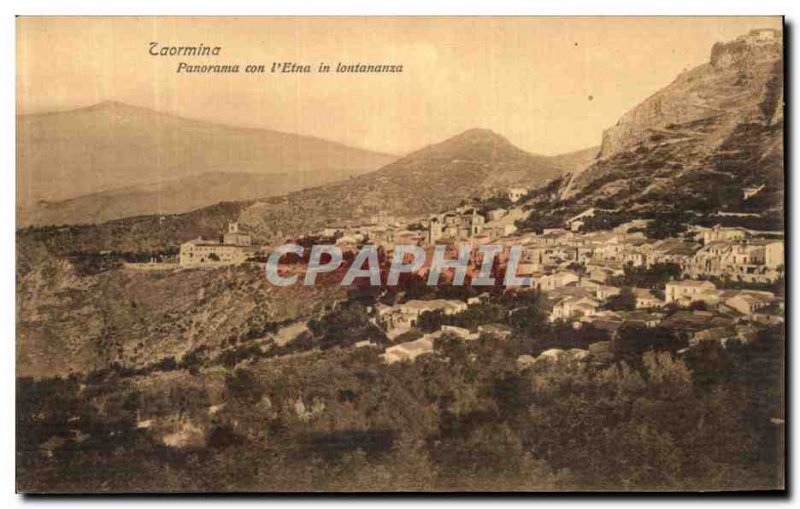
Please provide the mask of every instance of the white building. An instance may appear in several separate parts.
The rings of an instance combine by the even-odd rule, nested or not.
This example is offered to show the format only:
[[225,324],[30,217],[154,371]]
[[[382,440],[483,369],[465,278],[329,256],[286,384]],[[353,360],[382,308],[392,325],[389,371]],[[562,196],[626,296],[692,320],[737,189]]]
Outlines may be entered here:
[[387,348],[382,356],[383,360],[388,364],[405,361],[413,361],[419,356],[433,352],[434,342],[434,338],[430,335],[426,335],[414,341],[398,344]]
[[472,208],[471,209],[434,215],[429,218],[429,226],[427,239],[428,243],[433,244],[440,240],[447,241],[467,240],[482,233],[485,223],[485,218],[478,213],[476,209]]
[[200,237],[181,244],[179,261],[180,265],[221,265],[238,264],[243,262],[247,259],[249,252],[244,246],[230,245],[203,239]]
[[594,316],[599,310],[600,306],[600,302],[590,297],[576,298],[569,297],[560,301],[554,306],[550,316],[551,321],[560,320],[569,320],[575,318]]
[[674,281],[666,283],[666,303],[678,302],[689,303],[696,300],[702,300],[701,295],[706,292],[713,292],[717,287],[709,281],[682,280],[684,281]]
[[664,305],[664,301],[655,296],[650,289],[644,288],[637,288],[635,287],[631,289],[636,301],[635,309],[646,309],[660,307]]
[[784,241],[776,240],[765,244],[765,264],[768,269],[776,269],[784,265]]
[[201,237],[185,242],[180,246],[179,263],[184,266],[201,265],[209,266],[237,264],[242,263],[255,252],[255,248],[251,246],[251,236],[239,233],[238,223],[230,223],[227,232],[222,236],[222,241],[206,240]]
[[735,296],[725,301],[726,305],[736,310],[745,315],[751,315],[759,310],[768,306],[775,301],[775,295],[770,292],[745,290],[740,292]]
[[425,312],[441,311],[445,315],[455,314],[466,310],[468,306],[465,302],[454,300],[435,299],[433,300],[411,300],[405,303],[393,306],[389,312],[385,314],[385,319],[388,329],[405,328],[414,327],[420,315]]
[[538,289],[545,291],[549,291],[580,282],[580,276],[572,271],[563,271],[557,273],[544,276],[538,281]]
[[237,221],[228,224],[228,231],[224,234],[222,243],[226,245],[247,246],[251,246],[251,237],[252,236],[240,233]]
[[487,212],[487,217],[488,221],[495,221],[500,219],[505,216],[509,212],[505,209],[501,208],[493,209]]
[[703,240],[705,245],[706,245],[712,242],[721,241],[725,241],[742,240],[746,238],[746,232],[743,228],[731,227],[724,227],[717,225],[712,228],[703,231]]

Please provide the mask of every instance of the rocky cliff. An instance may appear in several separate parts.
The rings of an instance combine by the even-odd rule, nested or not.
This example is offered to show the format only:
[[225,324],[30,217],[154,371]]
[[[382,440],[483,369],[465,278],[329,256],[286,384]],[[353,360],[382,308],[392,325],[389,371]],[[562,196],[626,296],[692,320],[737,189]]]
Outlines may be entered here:
[[657,92],[620,118],[616,125],[604,132],[600,157],[607,157],[636,146],[660,130],[671,131],[677,126],[716,116],[739,117],[743,114],[761,118],[760,111],[747,111],[753,108],[757,109],[764,98],[765,88],[773,77],[774,71],[771,67],[782,58],[782,47],[779,39],[761,41],[748,34],[731,42],[715,44],[712,49],[709,62],[679,75],[671,85]]
[[571,175],[562,190],[562,198],[582,202],[611,198],[622,204],[643,206],[660,203],[661,198],[668,198],[672,204],[679,195],[687,199],[683,204],[688,207],[735,208],[741,205],[736,199],[742,186],[765,183],[775,192],[782,192],[783,80],[782,43],[780,34],[770,30],[758,30],[726,43],[718,43],[713,48],[708,62],[681,74],[671,83],[622,116],[616,125],[604,132],[602,145],[597,160],[584,171]]

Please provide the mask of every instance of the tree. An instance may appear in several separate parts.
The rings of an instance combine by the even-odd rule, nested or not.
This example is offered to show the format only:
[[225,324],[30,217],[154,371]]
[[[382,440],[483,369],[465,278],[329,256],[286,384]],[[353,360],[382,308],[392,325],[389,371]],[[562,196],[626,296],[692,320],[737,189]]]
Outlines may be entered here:
[[635,366],[639,365],[641,356],[649,351],[664,352],[674,352],[688,345],[686,338],[677,336],[672,330],[661,327],[649,327],[626,324],[620,328],[616,337],[612,340],[611,349],[616,358]]
[[608,309],[616,311],[631,311],[636,309],[636,298],[631,288],[626,287],[621,289],[620,293],[612,296],[607,299],[606,306]]
[[708,304],[704,301],[693,301],[688,305],[688,310],[693,311],[704,311],[708,310]]
[[252,372],[241,368],[236,368],[233,373],[226,376],[225,383],[225,392],[228,397],[246,406],[250,406],[256,404],[261,400],[265,392],[264,388],[256,377]]
[[309,328],[313,335],[314,342],[324,349],[336,346],[348,346],[363,340],[372,340],[382,343],[386,341],[385,334],[376,326],[372,323],[366,309],[362,304],[355,302],[348,302],[336,308],[325,315],[321,319],[309,321]]
[[663,239],[671,237],[676,237],[680,234],[686,232],[686,225],[684,220],[680,216],[665,214],[656,217],[650,222],[644,230],[645,235],[650,239]]
[[612,278],[611,282],[616,286],[643,287],[643,288],[658,289],[664,288],[667,282],[675,279],[679,279],[682,273],[680,265],[672,263],[656,263],[649,267],[636,267],[629,263],[624,266],[624,276]]

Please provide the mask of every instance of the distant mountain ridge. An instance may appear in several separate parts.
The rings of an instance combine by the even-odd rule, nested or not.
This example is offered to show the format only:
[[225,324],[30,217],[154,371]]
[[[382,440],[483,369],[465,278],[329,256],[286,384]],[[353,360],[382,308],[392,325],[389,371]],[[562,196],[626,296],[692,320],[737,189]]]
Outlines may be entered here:
[[[161,253],[175,250],[180,243],[199,236],[213,238],[226,228],[228,222],[238,220],[243,228],[256,235],[258,243],[348,221],[362,221],[379,212],[417,217],[432,211],[439,211],[458,204],[462,198],[505,191],[510,186],[536,186],[544,183],[536,176],[542,168],[542,175],[560,175],[583,167],[593,160],[598,147],[553,157],[534,156],[519,149],[502,137],[488,130],[470,130],[441,144],[431,145],[377,171],[279,196],[248,200],[231,200],[181,213],[136,214],[130,209],[128,217],[101,222],[104,202],[113,203],[135,192],[143,192],[152,200],[162,195],[142,186],[113,191],[67,201],[51,214],[65,214],[73,201],[85,212],[83,200],[89,198],[101,207],[91,209],[99,221],[76,225],[26,228],[18,230],[17,244],[44,244],[52,255],[60,257],[73,253],[97,253],[101,251]],[[252,178],[266,178],[247,174],[209,174],[163,184],[174,188],[168,193],[180,193],[183,185],[201,185],[221,179],[225,182],[241,180],[247,186]],[[253,183],[252,194],[259,194],[262,190]],[[431,183],[422,186],[417,180]],[[144,198],[134,200],[137,206]]]
[[[310,182],[317,184],[376,169],[397,158],[393,156],[351,147],[317,138],[263,129],[241,128],[190,119],[116,102],[107,102],[92,106],[68,111],[17,116],[18,225],[45,224],[42,220],[59,222],[52,217],[59,206],[53,203],[136,186],[147,186],[210,173],[275,175],[277,189],[262,194],[266,196],[297,190]],[[229,192],[212,187],[193,197],[184,205],[176,198],[165,194],[163,198],[174,212],[182,212],[228,199],[247,199],[253,196],[231,196]],[[69,204],[69,221],[83,222],[92,220],[97,203],[84,199],[88,212],[81,214],[74,202]],[[114,203],[106,218],[124,217],[123,213],[114,211]],[[143,213],[157,213],[159,210],[139,210]]]
[[505,138],[487,129],[471,129],[453,137],[418,150],[374,172],[354,177],[346,181],[304,190],[254,204],[242,213],[242,222],[265,237],[299,234],[346,221],[364,220],[380,212],[397,217],[418,217],[455,207],[464,199],[496,194],[515,186],[536,187],[590,162],[595,151],[582,151],[576,156],[556,158],[531,154],[515,146]]

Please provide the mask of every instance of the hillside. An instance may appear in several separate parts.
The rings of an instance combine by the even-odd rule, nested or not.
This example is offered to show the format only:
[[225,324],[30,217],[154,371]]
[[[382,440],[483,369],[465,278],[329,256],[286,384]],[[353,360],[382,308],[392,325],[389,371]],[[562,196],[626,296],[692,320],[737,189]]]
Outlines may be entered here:
[[156,183],[121,188],[54,202],[40,202],[26,211],[23,222],[20,226],[37,225],[62,225],[95,224],[122,218],[155,214],[178,214],[201,208],[215,202],[241,201],[280,195],[303,188],[343,179],[358,173],[358,170],[310,170],[295,174],[287,173],[266,174],[213,172]]
[[553,156],[549,158],[552,163],[570,173],[583,171],[587,167],[599,156],[600,146],[595,146],[586,149]]
[[[246,129],[193,120],[115,102],[106,102],[94,106],[68,111],[17,116],[18,225],[27,225],[39,218],[53,219],[58,204],[40,202],[60,202],[92,194],[138,186],[151,186],[208,173],[243,173],[274,176],[277,193],[298,189],[310,182],[330,181],[348,174],[373,170],[393,160],[392,156],[358,149],[316,138],[262,129]],[[96,203],[90,197],[80,203],[89,203],[79,208],[73,201],[66,204],[66,214],[74,215],[79,222],[89,220],[102,201],[102,196]],[[186,211],[198,201],[199,193],[184,202],[182,196],[163,195],[164,202],[174,201],[174,211]],[[206,188],[204,206],[232,198],[225,188]],[[121,217],[125,210],[112,208],[106,217]],[[45,213],[38,213],[38,207],[44,207]],[[159,209],[145,211],[155,214]],[[250,195],[234,197],[244,199]]]
[[181,242],[199,237],[217,239],[231,221],[236,221],[242,210],[253,202],[224,202],[183,214],[167,215],[151,215],[125,218],[100,224],[38,227],[31,227],[18,230],[16,236],[18,267],[34,266],[38,261],[29,254],[42,251],[59,258],[82,254],[97,254],[101,253],[154,255],[176,253]]
[[364,220],[380,211],[393,216],[413,218],[455,207],[464,199],[476,196],[489,196],[514,186],[537,187],[587,162],[586,154],[565,158],[561,161],[548,157],[528,153],[516,147],[503,137],[487,129],[473,129],[449,139],[414,152],[374,172],[352,178],[346,181],[304,190],[281,197],[259,202],[243,211],[241,221],[264,237],[290,235],[311,231],[348,220]]
[[[213,173],[171,182],[162,187],[144,186],[100,193],[92,197],[93,208],[85,208],[85,197],[65,201],[57,208],[46,208],[41,213],[61,222],[50,226],[28,226],[17,231],[19,259],[23,266],[30,263],[24,250],[29,245],[43,246],[52,256],[63,257],[74,254],[108,251],[119,254],[159,254],[175,252],[181,242],[197,237],[216,238],[231,221],[237,221],[260,242],[346,220],[364,218],[350,213],[355,210],[364,215],[382,210],[418,217],[419,196],[428,196],[427,208],[422,211],[436,211],[460,202],[461,198],[451,196],[452,189],[461,189],[464,197],[486,194],[514,185],[530,186],[542,182],[535,177],[541,168],[546,175],[560,175],[581,169],[593,161],[597,148],[551,157],[533,156],[515,147],[503,138],[489,131],[474,130],[441,144],[428,147],[378,171],[339,182],[264,200],[244,199],[226,201],[185,212],[170,212],[170,206],[158,201],[162,195],[183,196],[202,190],[201,181],[227,186],[234,185],[245,196],[267,196],[276,189],[268,178],[252,175]],[[96,220],[70,224],[65,218],[72,207],[91,212]],[[463,146],[473,151],[472,156],[492,161],[491,165],[480,161],[454,160]],[[423,183],[426,170],[438,179],[439,185],[434,189]],[[104,205],[115,206],[114,210],[126,210],[125,217],[118,219],[108,217],[109,211]],[[142,203],[162,208],[162,214],[141,213]],[[464,167],[478,169],[470,178],[465,178]],[[369,209],[361,207],[362,202],[371,204]],[[397,199],[403,196],[408,197],[402,203]],[[479,138],[485,138],[482,150]],[[329,215],[319,214],[327,209]]]
[[[622,116],[617,124],[605,132],[598,159],[582,172],[575,172],[562,188],[560,197],[579,208],[602,200],[611,201],[624,208],[655,210],[675,207],[699,211],[778,210],[783,202],[783,95],[782,53],[779,35],[775,40],[759,39],[756,32],[727,43],[719,43],[712,49],[709,62],[681,74],[671,83]],[[742,195],[743,187],[767,185],[758,200],[744,201]]]
[[168,358],[179,360],[187,353],[200,349],[212,357],[241,342],[256,340],[266,335],[270,325],[305,316],[343,296],[344,289],[336,285],[298,286],[280,288],[270,285],[257,267],[246,266],[206,269],[159,271],[112,270],[90,275],[80,275],[69,261],[39,254],[36,266],[20,275],[17,284],[17,376],[42,376],[65,375],[71,372],[84,373],[116,363],[126,367],[144,367]]

